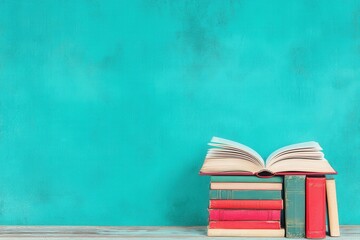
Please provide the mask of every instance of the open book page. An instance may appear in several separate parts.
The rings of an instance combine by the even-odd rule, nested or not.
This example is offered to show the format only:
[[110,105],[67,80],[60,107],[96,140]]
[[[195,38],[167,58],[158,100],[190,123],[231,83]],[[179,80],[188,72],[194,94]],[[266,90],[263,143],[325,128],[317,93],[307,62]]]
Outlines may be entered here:
[[251,149],[251,148],[239,143],[225,139],[217,137],[213,137],[210,144],[209,145],[215,144],[217,143],[222,144],[226,149],[226,147],[235,148],[247,153],[260,163],[261,165],[265,167],[265,163],[263,159],[255,150]]
[[275,173],[288,172],[301,172],[318,173],[322,173],[335,174],[336,172],[331,166],[327,160],[317,160],[299,159],[293,158],[295,159],[290,159],[282,161],[280,161],[268,167],[268,170]]
[[298,153],[308,153],[312,152],[317,153],[322,153],[321,151],[322,149],[318,143],[313,141],[308,142],[300,143],[299,143],[286,146],[279,149],[275,151],[271,154],[269,156],[266,160],[266,166],[270,166],[280,158],[281,158],[289,154]]
[[218,174],[220,173],[229,174],[233,173],[237,175],[246,174],[255,174],[259,176],[280,175],[296,172],[300,173],[327,174],[336,174],[336,172],[325,158],[320,145],[316,142],[305,142],[286,146],[275,151],[267,158],[266,167],[264,161],[258,153],[252,149],[242,144],[221,138],[213,137],[209,145],[213,147],[209,149],[202,167],[200,171],[203,174]]
[[288,172],[320,172],[335,173],[335,171],[324,157],[321,146],[316,142],[311,141],[297,144],[290,145],[277,150],[270,155],[267,160],[266,165],[268,170],[275,173]]
[[263,169],[265,165],[263,160],[260,155],[250,148],[244,145],[228,140],[220,138],[213,137],[209,145],[213,147],[209,149],[204,163],[201,169],[201,172],[211,173],[222,172],[244,172],[255,173]]
[[241,161],[241,159],[235,158],[206,158],[206,159],[200,171],[200,172],[205,173],[209,173],[209,174],[213,173],[226,172],[246,172],[254,174],[259,171],[263,169],[263,167],[250,161],[245,160]]

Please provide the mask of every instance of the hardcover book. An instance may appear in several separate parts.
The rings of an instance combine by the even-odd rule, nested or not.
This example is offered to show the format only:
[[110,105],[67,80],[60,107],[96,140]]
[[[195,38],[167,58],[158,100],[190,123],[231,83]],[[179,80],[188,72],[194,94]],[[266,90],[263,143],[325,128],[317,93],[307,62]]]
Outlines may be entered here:
[[210,221],[209,224],[209,228],[214,229],[279,229],[281,228],[280,223],[279,221]]
[[306,238],[326,238],[326,230],[325,207],[325,177],[307,177],[306,180]]
[[214,221],[212,220],[221,221],[238,221],[242,220],[247,221],[279,221],[280,219],[281,214],[281,210],[249,210],[217,209],[209,209],[209,220]]
[[238,221],[242,220],[247,221],[279,221],[280,219],[281,211],[279,210],[258,210],[226,209],[209,209],[209,219],[211,220],[224,221]]
[[305,176],[297,175],[299,176],[285,176],[284,180],[285,202],[285,225],[286,237],[293,238],[305,238]]
[[210,189],[237,190],[282,190],[282,183],[254,183],[228,182],[211,182],[210,187]]
[[281,176],[276,176],[269,178],[260,178],[256,176],[252,176],[246,175],[248,176],[211,176],[211,182],[240,182],[247,183],[245,182],[254,183],[282,183],[283,181],[283,177]]
[[199,173],[203,175],[253,175],[262,176],[285,175],[292,175],[297,174],[301,175],[322,174],[336,174],[336,172],[325,158],[320,145],[316,142],[307,142],[290,145],[279,149],[275,151],[265,160],[254,150],[246,146],[236,142],[216,137],[213,137],[209,145],[213,148],[209,148],[205,161]]
[[272,200],[282,199],[281,192],[280,190],[269,190],[265,191],[261,190],[210,190],[210,199],[243,199],[264,200],[269,200],[274,199]]
[[284,229],[210,229],[209,227],[208,232],[208,236],[213,237],[284,237]]
[[275,210],[279,210],[283,209],[283,201],[281,200],[210,200],[209,204],[209,208],[214,209],[264,209]]
[[336,188],[335,179],[331,178],[330,179],[326,179],[326,192],[327,198],[328,216],[329,228],[330,236],[340,236],[339,220],[338,215],[338,210],[336,192]]

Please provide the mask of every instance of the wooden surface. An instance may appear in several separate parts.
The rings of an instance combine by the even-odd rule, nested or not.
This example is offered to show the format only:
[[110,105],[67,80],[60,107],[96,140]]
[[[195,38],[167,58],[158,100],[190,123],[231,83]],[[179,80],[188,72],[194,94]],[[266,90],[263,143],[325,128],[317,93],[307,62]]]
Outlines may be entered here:
[[[0,226],[0,240],[9,239],[24,239],[28,240],[39,239],[43,240],[48,239],[55,240],[64,239],[74,239],[79,240],[92,239],[90,240],[99,239],[158,239],[160,240],[169,239],[236,239],[237,238],[221,237],[211,238],[206,236],[206,227],[202,226],[198,227],[107,227],[103,226],[99,227],[95,226]],[[340,240],[345,239],[360,239],[360,226],[341,226],[341,232],[342,236],[337,238],[326,237],[328,239]]]

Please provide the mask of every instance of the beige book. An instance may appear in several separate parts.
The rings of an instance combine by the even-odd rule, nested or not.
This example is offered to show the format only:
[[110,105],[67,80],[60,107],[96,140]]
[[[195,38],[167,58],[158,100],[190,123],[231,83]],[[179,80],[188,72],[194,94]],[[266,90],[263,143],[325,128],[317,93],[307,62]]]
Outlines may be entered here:
[[208,229],[208,236],[211,237],[284,237],[285,233],[284,229]]
[[252,183],[232,182],[211,182],[210,188],[212,189],[225,190],[282,190],[282,183]]
[[336,192],[336,188],[335,179],[327,179],[326,182],[327,205],[328,209],[328,216],[329,226],[330,236],[334,237],[336,236],[340,236],[339,220],[338,215],[337,199]]
[[315,141],[301,143],[290,145],[279,149],[275,151],[265,160],[254,150],[242,144],[222,138],[213,137],[209,145],[212,147],[209,149],[202,167],[199,174],[206,175],[222,175],[226,174],[233,175],[247,175],[255,174],[260,176],[273,175],[281,175],[292,174],[293,172],[311,174],[336,174],[336,172],[325,158],[320,145]]

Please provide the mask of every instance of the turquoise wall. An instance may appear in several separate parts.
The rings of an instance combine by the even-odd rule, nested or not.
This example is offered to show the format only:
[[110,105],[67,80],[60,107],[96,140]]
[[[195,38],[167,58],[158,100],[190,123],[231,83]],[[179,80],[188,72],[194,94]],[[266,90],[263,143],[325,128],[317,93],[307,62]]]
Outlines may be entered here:
[[206,225],[209,178],[197,176],[207,149],[207,143],[213,135],[236,140],[252,147],[265,157],[273,150],[285,145],[301,141],[315,140],[320,142],[329,161],[339,173],[337,179],[341,224],[360,224],[360,193],[358,172],[360,162],[360,1],[168,1],[154,0],[132,1],[82,1],[0,0],[0,224],[153,225]]

